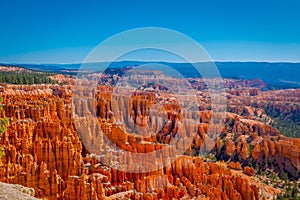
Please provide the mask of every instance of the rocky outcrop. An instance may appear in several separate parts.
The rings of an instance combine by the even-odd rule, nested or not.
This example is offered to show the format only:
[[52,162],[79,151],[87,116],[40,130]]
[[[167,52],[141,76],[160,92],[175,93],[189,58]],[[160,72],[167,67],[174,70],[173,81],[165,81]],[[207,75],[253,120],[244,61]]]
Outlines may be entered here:
[[258,165],[262,167],[274,168],[278,173],[287,172],[292,176],[298,177],[297,173],[300,169],[299,163],[300,155],[300,150],[299,145],[300,139],[296,138],[290,138],[282,136],[278,131],[270,126],[254,120],[246,119],[240,116],[232,114],[228,114],[225,125],[226,130],[223,136],[223,145],[215,145],[219,152],[217,156],[219,159],[239,161],[242,165]]
[[244,173],[250,176],[253,176],[255,174],[254,169],[248,166],[245,166],[244,171]]
[[62,195],[62,192],[65,187],[65,181],[69,175],[79,175],[83,173],[84,165],[82,155],[82,145],[79,137],[72,125],[70,100],[66,98],[61,98],[53,96],[49,94],[48,89],[42,90],[38,93],[32,94],[30,89],[36,91],[36,86],[26,87],[27,93],[20,95],[16,93],[5,93],[3,97],[5,104],[3,107],[3,115],[9,118],[10,122],[5,133],[2,135],[1,143],[4,148],[4,154],[2,157],[2,164],[0,167],[0,180],[4,182],[14,183],[18,183],[35,189],[35,196],[51,199],[56,199]]
[[37,200],[37,198],[34,198],[34,189],[32,188],[28,188],[21,185],[15,184],[8,184],[0,182],[0,199],[9,199],[22,200],[26,199],[27,200]]
[[230,161],[232,162],[229,162],[227,166],[229,166],[227,167],[233,169],[238,170],[242,170],[241,164],[239,162],[235,162],[237,163]]
[[[121,100],[117,103],[110,98],[111,88],[107,86],[101,87],[96,99],[84,102],[73,98],[77,110],[72,110],[71,98],[69,89],[58,86],[41,88],[34,86],[13,86],[18,92],[6,90],[3,95],[3,116],[9,117],[10,123],[1,139],[1,144],[4,148],[4,153],[0,167],[0,180],[9,183],[17,183],[34,188],[36,197],[51,199],[116,199],[120,198],[141,199],[177,199],[181,198],[190,199],[194,197],[212,199],[259,199],[259,187],[248,180],[252,177],[244,177],[236,176],[230,168],[240,170],[248,160],[250,155],[254,158],[261,159],[261,154],[290,160],[291,170],[295,169],[294,162],[298,161],[296,148],[294,153],[281,148],[276,142],[286,141],[286,145],[299,145],[299,140],[282,139],[278,132],[270,127],[246,119],[237,115],[229,114],[227,124],[223,129],[224,138],[219,138],[218,147],[224,150],[229,159],[237,160],[241,159],[241,164],[236,162],[227,166],[220,162],[204,162],[200,157],[196,156],[200,151],[208,132],[211,115],[210,111],[201,111],[199,124],[182,123],[182,115],[180,107],[171,101],[163,105],[160,111],[166,114],[164,123],[161,123],[161,118],[149,118],[149,109],[154,101],[164,101],[163,97],[136,95],[131,101]],[[108,166],[102,163],[113,161],[115,152],[111,151],[108,142],[128,152],[145,153],[153,152],[169,145],[174,136],[184,138],[196,132],[191,144],[182,155],[164,167],[153,171],[137,173],[125,172]],[[129,132],[137,128],[133,126],[126,130],[121,125],[131,120],[140,127],[149,126],[153,130],[158,130],[158,134],[152,135],[137,135]],[[137,171],[155,164],[154,160],[145,160],[141,166],[136,162],[133,166]],[[112,109],[122,110],[123,105],[129,105],[129,111],[124,118]],[[106,151],[109,157],[104,158],[91,152],[91,148]],[[179,139],[174,146],[179,147],[186,145]],[[90,121],[98,125],[92,128],[88,126]],[[159,163],[168,162],[162,158],[158,158]],[[116,159],[131,160],[130,156]],[[73,111],[80,116],[73,119]],[[265,148],[265,151],[259,151],[253,147],[260,148]],[[181,123],[183,128],[181,132],[177,130]],[[249,154],[248,144],[251,144],[251,154]],[[78,134],[88,130],[88,134]],[[81,116],[89,116],[89,120]],[[189,116],[193,113],[183,113]],[[76,122],[82,126],[76,127]],[[246,167],[244,171],[251,172]]]

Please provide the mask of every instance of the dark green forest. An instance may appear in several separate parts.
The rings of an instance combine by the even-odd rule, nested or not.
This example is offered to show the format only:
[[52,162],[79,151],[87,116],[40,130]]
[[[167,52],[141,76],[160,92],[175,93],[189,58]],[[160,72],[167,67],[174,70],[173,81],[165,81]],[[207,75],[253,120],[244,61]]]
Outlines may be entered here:
[[270,125],[279,130],[281,134],[282,134],[288,137],[295,137],[300,138],[300,123],[299,110],[297,110],[297,106],[291,106],[293,105],[288,106],[294,109],[287,109],[283,111],[282,111],[278,108],[277,108],[271,103],[269,103],[264,109],[267,115],[271,116],[273,120],[273,121]]
[[286,120],[288,121],[282,119],[278,119],[276,118],[270,125],[279,130],[281,134],[282,134],[288,137],[300,138],[300,124],[294,122],[290,120]]
[[34,84],[55,84],[58,82],[52,79],[48,77],[54,74],[50,73],[33,72],[29,71],[22,71],[20,72],[0,72],[0,83],[17,84],[29,84],[27,85]]

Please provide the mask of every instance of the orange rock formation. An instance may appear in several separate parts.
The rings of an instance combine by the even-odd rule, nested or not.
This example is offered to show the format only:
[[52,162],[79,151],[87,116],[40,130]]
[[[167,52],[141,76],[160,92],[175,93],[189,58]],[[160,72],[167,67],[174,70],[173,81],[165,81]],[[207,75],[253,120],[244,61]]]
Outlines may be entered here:
[[[0,94],[3,98],[3,116],[9,117],[10,123],[1,140],[1,144],[4,148],[4,153],[0,167],[0,181],[21,184],[35,189],[36,197],[51,199],[106,199],[119,199],[125,197],[132,199],[176,199],[183,198],[190,199],[194,197],[201,199],[259,199],[259,186],[251,183],[248,179],[236,175],[228,168],[221,163],[205,162],[198,156],[190,156],[194,150],[199,150],[207,133],[208,125],[210,116],[209,112],[203,112],[200,116],[201,118],[193,144],[186,153],[162,169],[145,173],[132,173],[120,171],[102,164],[95,154],[91,154],[83,145],[82,140],[91,145],[99,145],[96,147],[105,147],[106,138],[96,138],[99,143],[94,143],[88,135],[80,137],[75,127],[72,115],[71,93],[69,87],[51,86],[9,86]],[[249,159],[248,143],[253,146],[251,156],[258,162],[264,157],[271,158],[279,164],[283,161],[290,164],[281,167],[292,171],[298,169],[300,140],[290,139],[280,136],[277,131],[268,126],[230,114],[229,119],[234,118],[233,123],[225,127],[223,131],[237,134],[239,139],[236,145],[232,139],[233,135],[227,134],[223,143],[219,139],[219,148],[224,148],[225,154],[232,159],[236,153],[241,162]],[[181,119],[176,106],[169,109],[166,105],[168,123],[164,124],[159,135],[144,138],[134,137],[119,127],[112,123],[118,114],[112,112],[112,102],[103,93],[97,97],[97,101],[87,103],[86,107],[95,105],[95,115],[99,117],[98,123],[108,139],[124,150],[139,153],[151,152],[168,144],[167,140],[176,133],[176,122]],[[149,124],[149,120],[147,111],[153,98],[150,97],[146,99],[134,98],[129,116],[142,126]],[[237,163],[229,163],[228,167],[239,170],[243,169],[238,161]],[[253,168],[245,167],[244,172],[250,175],[254,174]],[[78,113],[86,113],[85,109],[75,111]],[[101,90],[110,91],[108,87]],[[188,125],[184,131],[189,132]]]

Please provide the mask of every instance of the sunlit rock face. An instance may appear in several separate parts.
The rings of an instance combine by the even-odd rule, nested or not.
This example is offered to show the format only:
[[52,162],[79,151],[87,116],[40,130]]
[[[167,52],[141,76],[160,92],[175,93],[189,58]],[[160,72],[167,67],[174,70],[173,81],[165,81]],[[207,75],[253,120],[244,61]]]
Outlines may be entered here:
[[[1,139],[4,152],[0,166],[0,181],[21,184],[35,189],[35,197],[51,199],[104,199],[108,197],[115,199],[127,198],[134,199],[173,199],[197,197],[201,199],[259,199],[259,194],[268,194],[272,196],[279,192],[271,187],[258,185],[252,180],[253,169],[247,166],[251,157],[253,162],[260,163],[266,158],[273,162],[280,171],[288,171],[292,173],[299,169],[299,139],[288,138],[284,137],[275,129],[258,121],[242,115],[241,110],[237,107],[234,112],[227,113],[222,132],[217,142],[205,141],[209,130],[214,129],[211,125],[211,111],[207,109],[209,105],[209,96],[205,91],[198,94],[199,102],[197,109],[199,120],[197,124],[190,124],[182,119],[194,113],[182,113],[180,105],[173,101],[163,104],[159,107],[154,106],[170,95],[162,92],[159,97],[150,92],[144,93],[137,93],[127,98],[113,99],[111,86],[98,87],[94,97],[85,102],[72,98],[72,87],[41,85],[39,86],[12,86],[6,89],[0,94],[3,98],[3,116],[9,117],[10,123]],[[191,142],[187,146],[178,139],[175,144],[176,148],[184,147],[185,151],[172,162],[167,159],[157,158],[157,162],[165,165],[149,172],[143,172],[144,168],[155,165],[152,160],[144,160],[142,165],[135,164],[131,168],[140,173],[125,172],[102,163],[121,162],[132,163],[132,157],[115,157],[109,143],[127,152],[142,153],[154,152],[167,146],[177,137],[186,137],[195,133]],[[230,159],[236,161],[227,165],[223,162],[206,162],[198,156],[205,145],[207,149],[210,144],[214,147],[211,151],[219,151],[220,160]],[[249,91],[246,95],[250,98],[263,98],[260,91]],[[249,116],[259,113],[258,109],[249,107],[247,112]],[[149,131],[135,133],[137,127],[144,131],[145,126]],[[173,151],[164,151],[171,157]],[[105,158],[99,153],[107,152]],[[74,113],[81,114],[74,118]],[[129,124],[125,129],[122,125]],[[76,124],[82,124],[79,128]],[[236,101],[243,101],[237,98]],[[91,123],[96,126],[91,127]]]

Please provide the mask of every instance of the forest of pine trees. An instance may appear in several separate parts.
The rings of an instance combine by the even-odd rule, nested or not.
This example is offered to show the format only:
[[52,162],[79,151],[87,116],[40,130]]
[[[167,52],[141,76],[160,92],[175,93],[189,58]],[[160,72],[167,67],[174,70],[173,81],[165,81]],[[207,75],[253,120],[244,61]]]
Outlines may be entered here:
[[54,74],[49,73],[31,72],[27,71],[23,71],[21,72],[0,72],[0,83],[17,84],[29,84],[27,85],[34,84],[54,84],[58,82],[52,79],[48,77]]

